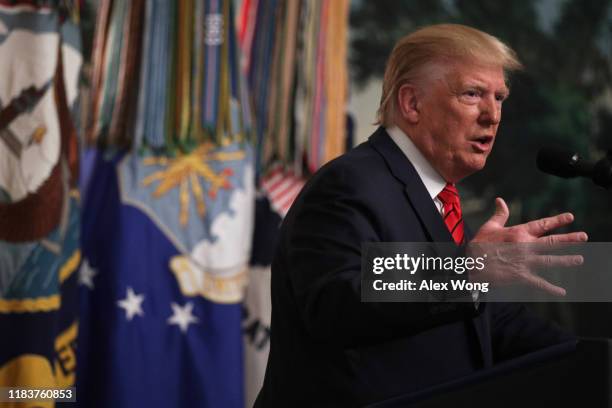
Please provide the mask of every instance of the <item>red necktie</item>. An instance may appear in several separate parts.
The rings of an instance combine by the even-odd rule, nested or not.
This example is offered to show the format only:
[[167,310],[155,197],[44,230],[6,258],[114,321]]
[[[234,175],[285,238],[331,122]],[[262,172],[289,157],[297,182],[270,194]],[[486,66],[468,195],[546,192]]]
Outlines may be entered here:
[[456,244],[461,245],[464,239],[464,225],[463,221],[459,194],[454,184],[448,183],[440,193],[439,193],[437,197],[443,204],[443,213],[444,221]]

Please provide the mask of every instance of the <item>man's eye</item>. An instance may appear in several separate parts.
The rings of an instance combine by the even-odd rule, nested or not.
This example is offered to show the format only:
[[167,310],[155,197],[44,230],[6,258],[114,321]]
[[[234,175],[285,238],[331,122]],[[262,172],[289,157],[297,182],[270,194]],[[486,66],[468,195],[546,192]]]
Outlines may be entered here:
[[473,104],[478,103],[479,99],[481,95],[479,91],[474,89],[470,90],[467,90],[463,91],[460,95],[460,100],[468,104]]

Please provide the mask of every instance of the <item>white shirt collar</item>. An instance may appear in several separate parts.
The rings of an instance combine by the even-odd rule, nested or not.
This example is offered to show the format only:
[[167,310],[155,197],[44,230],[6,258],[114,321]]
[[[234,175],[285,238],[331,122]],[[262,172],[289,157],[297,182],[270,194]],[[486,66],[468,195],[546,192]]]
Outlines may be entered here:
[[421,179],[432,199],[436,198],[446,185],[446,181],[442,177],[431,165],[407,135],[396,125],[386,129],[391,138],[401,150],[413,166]]

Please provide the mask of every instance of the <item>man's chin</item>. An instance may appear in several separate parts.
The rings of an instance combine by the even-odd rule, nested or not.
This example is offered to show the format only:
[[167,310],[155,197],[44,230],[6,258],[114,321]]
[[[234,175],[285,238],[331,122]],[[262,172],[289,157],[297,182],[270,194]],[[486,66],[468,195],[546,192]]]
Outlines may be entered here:
[[489,154],[488,152],[486,153],[482,153],[472,154],[469,161],[466,162],[467,166],[472,172],[476,172],[481,170],[485,167],[486,163]]
[[457,173],[455,178],[457,178],[452,182],[458,182],[458,181],[467,177],[475,173],[481,171],[485,167],[486,163],[486,155],[485,157],[481,157],[476,160],[471,160],[465,163]]

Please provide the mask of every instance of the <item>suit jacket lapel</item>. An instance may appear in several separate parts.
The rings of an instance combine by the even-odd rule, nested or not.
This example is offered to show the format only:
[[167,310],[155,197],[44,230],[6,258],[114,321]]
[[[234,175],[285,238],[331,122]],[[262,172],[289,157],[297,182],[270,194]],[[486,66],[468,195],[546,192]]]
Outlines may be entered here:
[[[375,150],[379,152],[387,163],[392,174],[405,185],[405,193],[416,213],[421,220],[424,227],[432,242],[453,242],[453,239],[420,177],[413,166],[401,150],[393,141],[383,128],[379,127],[377,131],[370,137],[369,141]],[[485,348],[488,330],[486,326],[489,322],[484,319],[470,319],[468,324],[474,328],[476,337],[479,344],[484,366],[491,366],[491,354],[489,346]],[[473,235],[469,227],[466,231],[466,238],[471,239]]]
[[370,137],[369,141],[372,146],[385,160],[392,174],[405,185],[405,193],[416,213],[421,220],[427,234],[433,242],[453,242],[453,239],[421,179],[413,166],[401,150],[390,137],[383,127],[379,127],[375,133]]

